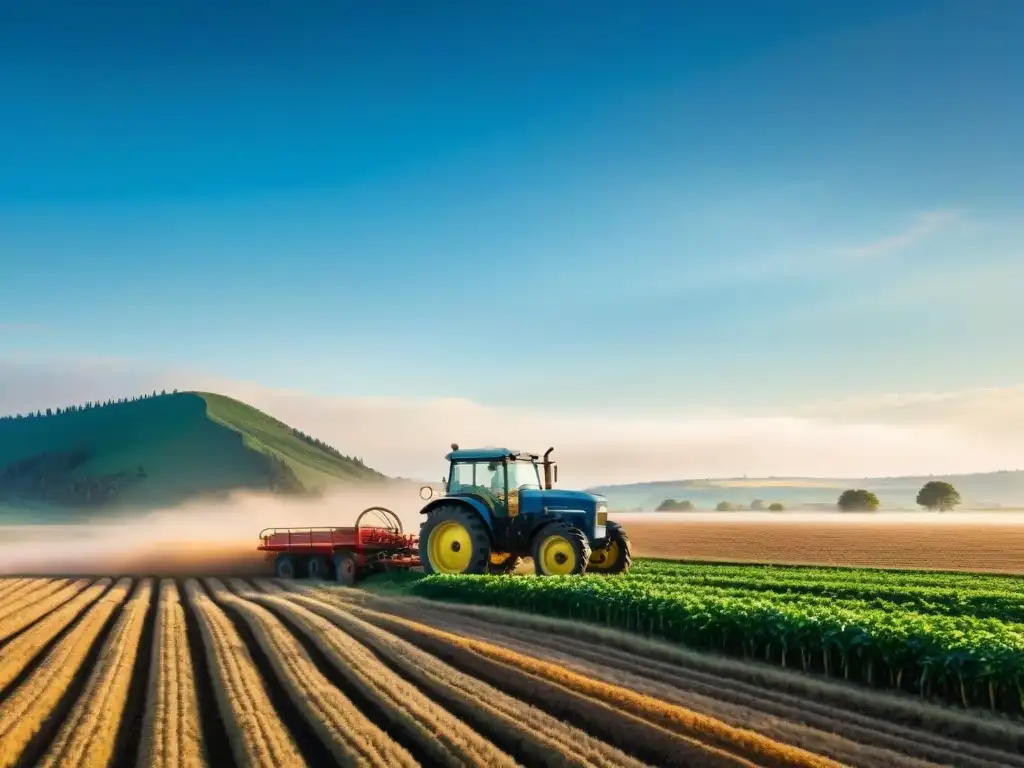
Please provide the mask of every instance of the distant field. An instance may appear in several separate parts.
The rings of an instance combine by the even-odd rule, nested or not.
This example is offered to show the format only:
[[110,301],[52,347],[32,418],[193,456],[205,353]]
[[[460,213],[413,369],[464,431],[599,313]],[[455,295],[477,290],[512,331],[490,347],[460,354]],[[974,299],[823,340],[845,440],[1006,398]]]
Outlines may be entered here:
[[1024,574],[1024,524],[991,522],[979,523],[961,522],[951,523],[925,518],[919,522],[859,521],[828,521],[752,520],[680,521],[662,522],[622,519],[639,556],[747,562],[762,562],[896,568],[950,569]]

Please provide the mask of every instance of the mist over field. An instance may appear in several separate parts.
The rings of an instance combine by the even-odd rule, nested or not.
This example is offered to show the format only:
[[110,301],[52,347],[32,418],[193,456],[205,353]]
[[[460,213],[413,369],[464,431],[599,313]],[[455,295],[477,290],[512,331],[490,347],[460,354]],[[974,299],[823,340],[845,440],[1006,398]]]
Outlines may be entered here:
[[[352,526],[362,510],[374,506],[384,506],[397,514],[406,532],[418,534],[420,519],[418,512],[423,503],[414,487],[397,490],[360,488],[339,490],[315,501],[301,501],[258,494],[236,494],[226,500],[194,502],[177,507],[103,521],[94,519],[83,525],[20,525],[4,527],[0,545],[0,574],[88,574],[103,573],[184,574],[197,572],[270,572],[263,553],[256,550],[259,533],[265,527]],[[381,525],[380,519],[371,515],[364,519],[365,525]]]

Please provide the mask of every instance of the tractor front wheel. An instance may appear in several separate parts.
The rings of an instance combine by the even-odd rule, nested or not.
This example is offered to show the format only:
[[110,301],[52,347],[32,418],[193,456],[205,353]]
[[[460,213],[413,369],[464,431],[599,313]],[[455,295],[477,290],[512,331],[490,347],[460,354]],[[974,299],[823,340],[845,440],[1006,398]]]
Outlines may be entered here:
[[492,549],[489,535],[483,521],[477,513],[457,504],[445,504],[433,510],[421,528],[420,539],[420,558],[425,574],[483,574],[487,572]]
[[586,571],[591,554],[591,548],[585,534],[565,521],[557,521],[544,526],[535,536],[531,550],[538,575],[578,575]]
[[624,530],[616,523],[608,520],[605,546],[593,549],[588,567],[588,571],[601,574],[613,575],[627,572],[631,565],[631,546],[630,541]]

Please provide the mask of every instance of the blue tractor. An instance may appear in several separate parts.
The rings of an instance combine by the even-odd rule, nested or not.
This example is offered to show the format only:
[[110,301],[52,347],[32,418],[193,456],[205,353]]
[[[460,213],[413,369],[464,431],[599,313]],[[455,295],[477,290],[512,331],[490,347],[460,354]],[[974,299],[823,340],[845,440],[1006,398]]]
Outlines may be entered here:
[[[557,479],[557,466],[550,460],[551,448],[542,456],[500,448],[461,449],[454,443],[446,459],[451,463],[444,494],[426,504],[421,513],[425,515],[419,538],[420,560],[426,573],[449,574],[512,573],[525,555],[532,556],[538,575],[563,575],[588,573],[617,574],[627,572],[631,563],[630,541],[620,525],[607,519],[607,502],[603,497],[584,492],[552,489]],[[420,495],[427,500],[433,496],[433,489],[426,485]]]

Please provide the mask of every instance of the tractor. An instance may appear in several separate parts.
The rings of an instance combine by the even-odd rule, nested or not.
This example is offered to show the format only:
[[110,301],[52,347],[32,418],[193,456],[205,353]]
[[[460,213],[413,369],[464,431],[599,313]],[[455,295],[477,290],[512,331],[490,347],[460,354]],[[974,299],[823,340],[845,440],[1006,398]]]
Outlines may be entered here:
[[567,575],[584,573],[619,574],[626,572],[631,564],[630,541],[621,526],[607,519],[607,499],[587,492],[552,489],[557,479],[557,466],[550,458],[552,447],[542,456],[500,448],[461,449],[453,443],[446,459],[451,465],[443,493],[435,500],[433,487],[423,486],[420,497],[429,501],[420,512],[425,516],[418,541],[421,565],[427,574],[498,574],[514,572],[524,556],[532,556],[538,575]]

